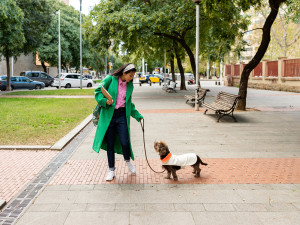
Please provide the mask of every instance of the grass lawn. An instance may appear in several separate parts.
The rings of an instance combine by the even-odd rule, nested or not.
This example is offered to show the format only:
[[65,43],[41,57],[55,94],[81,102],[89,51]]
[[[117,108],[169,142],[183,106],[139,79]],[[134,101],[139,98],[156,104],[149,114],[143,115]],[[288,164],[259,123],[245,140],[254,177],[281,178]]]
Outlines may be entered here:
[[90,114],[91,114],[96,105],[95,99],[54,99],[8,98],[0,98],[0,145],[52,145],[78,125]]
[[91,88],[93,89],[69,89],[51,90],[38,90],[24,91],[20,91],[8,93],[4,94],[6,95],[72,95],[94,95],[94,93],[95,89]]

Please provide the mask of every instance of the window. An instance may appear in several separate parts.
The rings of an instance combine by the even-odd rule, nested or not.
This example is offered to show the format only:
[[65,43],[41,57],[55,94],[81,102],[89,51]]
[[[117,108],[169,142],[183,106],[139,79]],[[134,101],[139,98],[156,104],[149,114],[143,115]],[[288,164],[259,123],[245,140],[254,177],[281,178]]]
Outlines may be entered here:
[[34,78],[38,78],[39,77],[39,73],[32,73],[31,77]]
[[23,82],[25,82],[29,83],[30,81],[31,80],[26,77],[24,77],[22,78]]
[[41,73],[41,78],[45,78],[45,79],[49,78],[47,74],[45,73]]

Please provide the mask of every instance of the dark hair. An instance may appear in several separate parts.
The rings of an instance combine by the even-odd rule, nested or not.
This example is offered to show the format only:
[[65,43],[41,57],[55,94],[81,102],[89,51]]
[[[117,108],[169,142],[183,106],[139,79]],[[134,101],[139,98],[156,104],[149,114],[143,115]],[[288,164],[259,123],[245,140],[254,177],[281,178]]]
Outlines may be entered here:
[[[112,76],[120,76],[122,75],[125,68],[130,64],[133,64],[131,63],[125,63],[127,64],[123,64],[119,69],[114,71],[112,74]],[[125,72],[126,74],[132,71],[136,72],[136,68],[133,68]]]

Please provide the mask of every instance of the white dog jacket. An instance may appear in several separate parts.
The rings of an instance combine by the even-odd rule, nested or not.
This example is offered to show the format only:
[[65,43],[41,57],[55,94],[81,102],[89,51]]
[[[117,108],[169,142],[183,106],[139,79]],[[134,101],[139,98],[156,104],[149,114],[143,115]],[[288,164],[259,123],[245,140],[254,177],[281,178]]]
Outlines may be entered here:
[[165,158],[161,159],[163,165],[170,165],[183,166],[194,165],[197,161],[197,155],[194,153],[189,153],[181,155],[172,155],[170,152]]

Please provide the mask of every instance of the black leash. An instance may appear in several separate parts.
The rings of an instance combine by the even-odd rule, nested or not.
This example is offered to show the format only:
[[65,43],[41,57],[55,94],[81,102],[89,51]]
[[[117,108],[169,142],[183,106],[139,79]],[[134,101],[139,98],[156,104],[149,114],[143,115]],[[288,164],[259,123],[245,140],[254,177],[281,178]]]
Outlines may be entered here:
[[[148,161],[147,156],[145,144],[145,140],[144,129],[144,122],[145,124],[144,120],[145,119],[141,119],[140,122],[143,133],[143,139],[144,147],[145,157],[148,164],[148,165],[153,172],[158,173],[162,173],[166,170],[164,170],[160,172],[155,171],[150,165]],[[143,124],[142,121],[142,120],[143,120]]]

